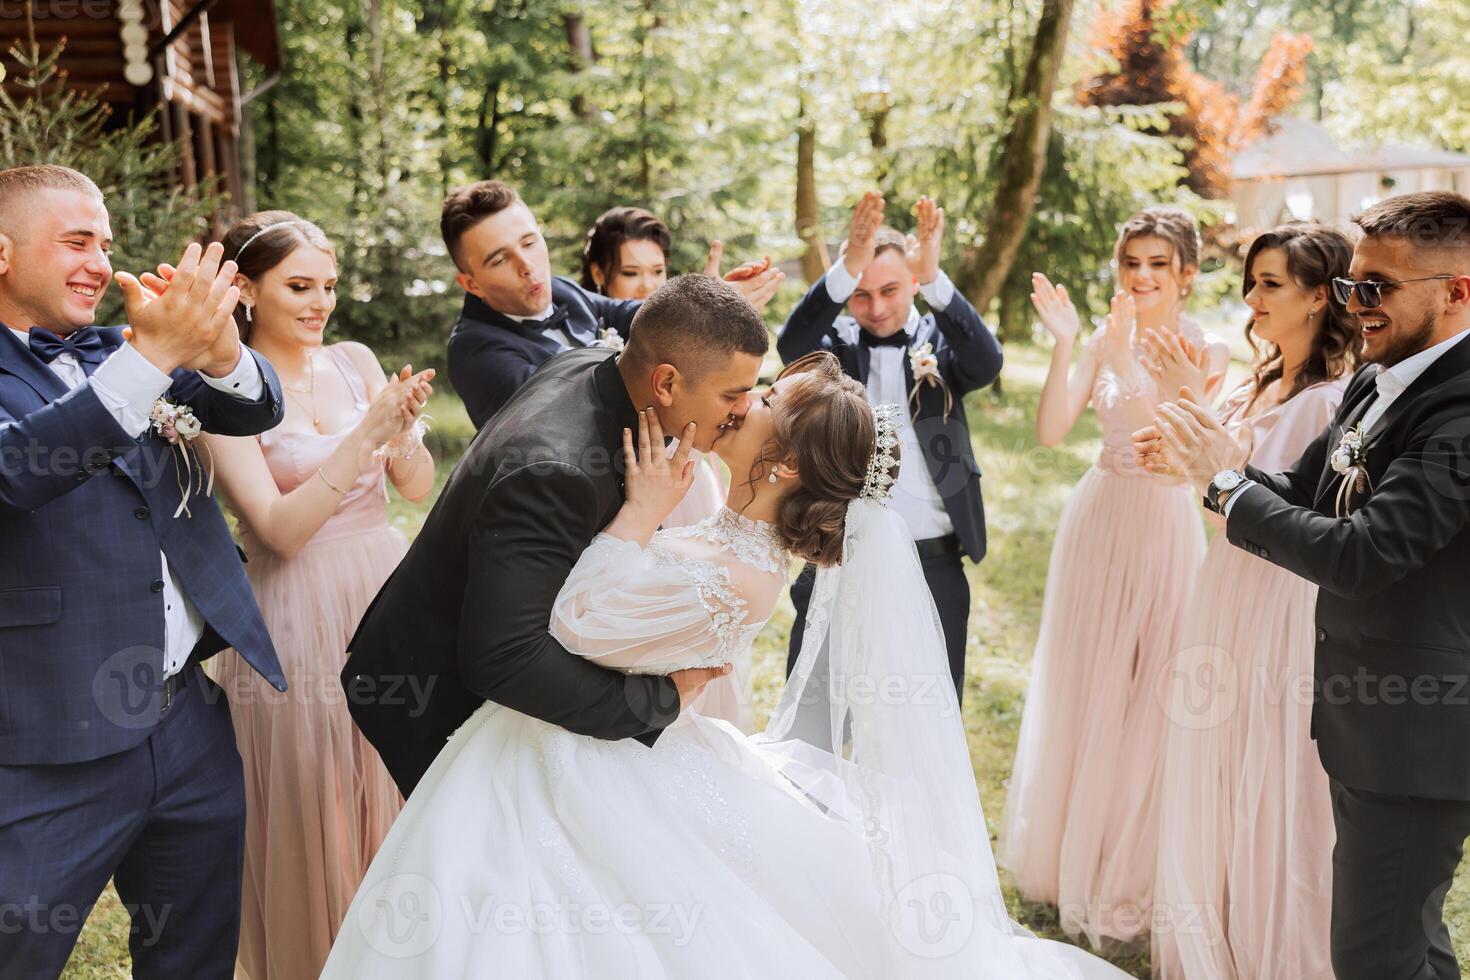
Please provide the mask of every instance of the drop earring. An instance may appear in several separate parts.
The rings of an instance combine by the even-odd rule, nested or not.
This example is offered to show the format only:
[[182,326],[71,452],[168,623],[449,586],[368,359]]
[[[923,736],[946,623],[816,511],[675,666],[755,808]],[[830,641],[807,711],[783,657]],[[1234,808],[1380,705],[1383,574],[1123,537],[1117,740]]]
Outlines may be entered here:
[[777,484],[778,480],[777,474],[774,469],[770,473],[768,477],[768,482],[772,484]]
[[244,317],[247,322],[253,322],[253,306],[247,303],[244,307]]

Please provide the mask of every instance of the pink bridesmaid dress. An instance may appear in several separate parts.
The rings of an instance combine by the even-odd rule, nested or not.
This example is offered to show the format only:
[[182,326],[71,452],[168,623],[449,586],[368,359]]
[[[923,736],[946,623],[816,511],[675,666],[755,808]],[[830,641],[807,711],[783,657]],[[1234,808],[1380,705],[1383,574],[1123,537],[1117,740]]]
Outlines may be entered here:
[[[1059,906],[1061,927],[1070,935],[1085,934],[1094,947],[1136,943],[1148,932],[1155,874],[1157,813],[1152,794],[1167,718],[1152,682],[1177,649],[1183,614],[1206,545],[1197,496],[1191,487],[1145,474],[1135,462],[1131,434],[1151,417],[1157,388],[1137,361],[1142,345],[1133,347],[1135,368],[1125,380],[1105,361],[1101,330],[1088,341],[1099,364],[1090,400],[1104,432],[1102,454],[1077,484],[1061,518],[1051,553],[1041,622],[1000,837],[999,859],[1012,873],[1022,897]],[[1197,325],[1185,320],[1180,332],[1199,347],[1210,341]]]
[[[1310,737],[1317,586],[1229,544],[1223,533],[1216,533],[1201,569],[1178,657],[1161,689],[1173,707],[1158,793],[1162,808],[1156,899],[1161,913],[1151,945],[1154,976],[1179,980],[1331,980],[1329,953],[1331,854],[1335,838],[1327,778]],[[1247,427],[1253,436],[1252,465],[1271,473],[1289,467],[1329,422],[1341,401],[1347,379],[1315,384],[1289,400],[1247,419],[1244,414],[1252,391],[1250,383],[1237,390],[1221,409],[1222,422],[1233,428]]]
[[[245,777],[247,812],[241,937],[237,976],[251,980],[293,980],[318,976],[355,892],[403,802],[379,757],[352,723],[339,677],[349,641],[364,611],[406,551],[405,537],[388,524],[385,473],[380,466],[360,476],[344,496],[338,509],[296,555],[283,561],[241,527],[249,560],[245,568],[288,679],[288,692],[277,693],[234,657],[220,658],[219,681],[228,693]],[[287,493],[309,480],[369,407],[368,387],[345,353],[331,346],[325,353],[346,378],[357,398],[357,414],[336,434],[274,430],[257,437],[280,492]]]

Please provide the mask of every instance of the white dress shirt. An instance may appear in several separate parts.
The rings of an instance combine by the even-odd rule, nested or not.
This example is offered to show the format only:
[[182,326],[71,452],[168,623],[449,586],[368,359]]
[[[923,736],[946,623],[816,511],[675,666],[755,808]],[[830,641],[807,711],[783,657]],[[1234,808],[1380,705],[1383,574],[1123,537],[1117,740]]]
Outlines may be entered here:
[[[901,459],[898,481],[893,488],[892,507],[906,522],[915,541],[941,537],[954,533],[954,527],[926,464],[910,416],[910,394],[907,390],[903,361],[909,352],[898,346],[870,347],[869,373],[866,386],[869,403],[875,406],[894,402],[901,407],[899,431]],[[826,287],[833,302],[845,303],[859,282],[839,261],[827,272]],[[935,281],[920,286],[920,294],[933,309],[943,311],[954,296],[954,285],[941,271]],[[912,338],[921,318],[912,304],[903,329]]]
[[[1415,354],[1394,365],[1379,372],[1375,379],[1376,390],[1371,403],[1361,418],[1362,432],[1370,433],[1395,401],[1436,361],[1467,336],[1468,330],[1455,335],[1442,342]],[[1223,509],[1227,518],[1234,502],[1247,487],[1256,485],[1253,481],[1249,481],[1235,490],[1226,501]]]
[[[147,430],[153,405],[170,387],[172,379],[155,367],[130,344],[124,344],[95,369],[90,379],[93,390],[104,407],[130,436],[137,439]],[[165,611],[165,641],[164,676],[168,677],[180,671],[205,630],[203,618],[181,588],[164,555],[160,551]],[[265,384],[255,361],[242,344],[239,359],[231,374],[217,379],[199,372],[200,378],[209,386],[245,401],[256,401],[261,395]],[[88,382],[83,365],[69,352],[62,352],[48,366],[72,390]],[[29,332],[10,328],[23,344],[29,345]]]

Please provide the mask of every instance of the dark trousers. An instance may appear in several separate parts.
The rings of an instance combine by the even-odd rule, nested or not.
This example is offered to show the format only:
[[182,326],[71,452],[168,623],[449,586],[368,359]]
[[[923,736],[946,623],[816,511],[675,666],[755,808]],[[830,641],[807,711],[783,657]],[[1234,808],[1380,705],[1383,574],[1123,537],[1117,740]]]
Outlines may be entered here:
[[111,878],[132,919],[129,941],[133,976],[141,978],[232,978],[239,934],[245,812],[243,771],[224,693],[196,667],[190,675],[147,740],[124,752],[83,763],[0,766],[0,979],[27,980],[59,976],[93,905]]
[[1331,793],[1337,838],[1333,856],[1331,959],[1337,980],[1444,980],[1461,976],[1442,915],[1443,903],[1461,859],[1464,841],[1470,834],[1470,803],[1380,794],[1352,788],[1332,780]]
[[[935,602],[943,630],[949,667],[957,696],[962,703],[965,653],[970,603],[970,588],[959,549],[956,542],[952,550],[930,557],[921,557],[921,564],[926,582]],[[816,569],[808,564],[791,586],[791,597],[796,615],[792,627],[788,652],[787,675],[793,670],[800,651],[806,616],[814,584]]]

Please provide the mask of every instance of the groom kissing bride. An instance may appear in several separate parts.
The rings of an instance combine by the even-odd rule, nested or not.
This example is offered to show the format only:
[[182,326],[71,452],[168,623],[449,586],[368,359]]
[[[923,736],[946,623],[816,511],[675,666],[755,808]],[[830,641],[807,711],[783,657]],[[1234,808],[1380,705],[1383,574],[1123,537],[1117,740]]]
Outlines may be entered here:
[[[869,407],[864,388],[823,351],[791,364],[767,391],[751,391],[769,340],[761,317],[729,284],[688,275],[667,283],[638,310],[626,350],[578,349],[552,358],[481,431],[451,477],[415,544],[362,620],[343,676],[354,716],[409,798],[355,899],[322,975],[341,978],[463,976],[485,963],[517,979],[751,977],[770,970],[806,977],[1123,977],[1116,969],[1072,947],[1035,939],[1008,920],[951,685],[940,625],[906,524],[885,506],[898,470],[897,406]],[[749,738],[727,723],[684,709],[754,638],[772,613],[795,557],[819,567],[797,663],[765,732]],[[725,508],[703,523],[675,530],[658,529],[690,483],[692,450],[714,450],[734,474]],[[395,685],[424,699],[373,698]],[[671,456],[663,432],[678,436]]]

